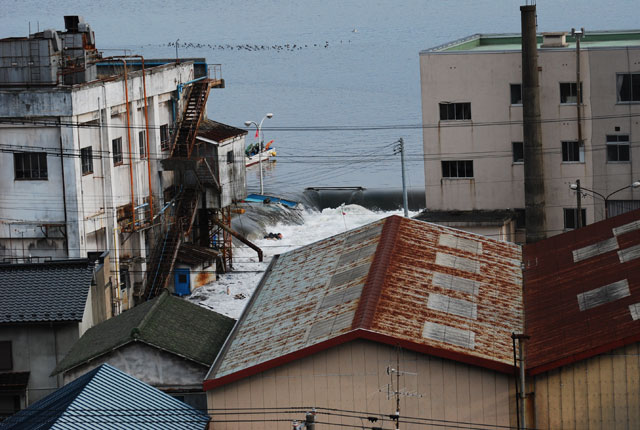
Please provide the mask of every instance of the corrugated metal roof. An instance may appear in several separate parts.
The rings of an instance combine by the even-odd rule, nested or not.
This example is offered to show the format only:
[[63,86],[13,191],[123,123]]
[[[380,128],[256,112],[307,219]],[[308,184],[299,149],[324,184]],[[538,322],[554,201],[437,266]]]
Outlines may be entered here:
[[215,121],[208,119],[204,119],[199,126],[197,135],[215,142],[221,143],[229,139],[240,136],[245,136],[248,132],[245,130],[241,129]]
[[274,260],[207,377],[204,387],[212,387],[286,361],[306,351],[310,353],[339,342],[358,337],[393,343],[400,343],[409,348],[502,370],[508,370],[512,364],[511,333],[522,331],[522,301],[521,252],[519,246],[439,225],[394,216],[284,254]]
[[8,430],[77,430],[115,428],[122,430],[170,429],[168,430],[206,429],[209,419],[206,414],[130,376],[107,364],[103,364],[4,421],[0,424],[0,428]]
[[637,319],[640,300],[640,259],[635,250],[640,248],[640,209],[535,243],[524,247],[524,265],[526,324],[526,332],[529,336],[527,366],[532,373],[539,373],[613,349],[625,344],[640,340],[640,323]]
[[0,323],[67,321],[82,321],[86,302],[93,276],[94,264],[87,259],[78,259],[43,263],[23,264],[0,264]]

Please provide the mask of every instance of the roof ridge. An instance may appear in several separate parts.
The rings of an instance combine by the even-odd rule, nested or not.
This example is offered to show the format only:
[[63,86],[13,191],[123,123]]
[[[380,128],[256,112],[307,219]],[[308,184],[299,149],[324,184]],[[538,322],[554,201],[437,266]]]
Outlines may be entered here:
[[167,290],[163,290],[158,298],[157,296],[156,302],[152,305],[138,325],[131,330],[131,337],[136,340],[140,338],[143,330],[145,326],[148,322],[151,317],[151,315],[155,312],[156,308],[160,306],[166,299],[169,295]]
[[352,324],[352,330],[359,329],[370,329],[380,296],[393,251],[395,247],[398,231],[403,218],[395,215],[387,218],[383,226],[376,251],[369,270]]

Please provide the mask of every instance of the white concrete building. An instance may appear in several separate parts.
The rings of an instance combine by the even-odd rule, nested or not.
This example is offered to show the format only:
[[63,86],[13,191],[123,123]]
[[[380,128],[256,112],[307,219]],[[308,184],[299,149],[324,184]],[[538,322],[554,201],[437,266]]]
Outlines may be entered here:
[[[159,160],[167,155],[170,143],[169,132],[180,109],[176,88],[194,79],[194,62],[169,63],[148,68],[144,72],[122,67],[118,76],[102,76],[95,71],[96,64],[78,62],[68,56],[75,49],[80,51],[78,58],[100,57],[93,43],[93,32],[77,17],[65,17],[67,32],[48,30],[23,38],[0,39],[0,196],[0,254],[1,258],[26,259],[33,257],[81,257],[92,251],[109,250],[112,257],[112,283],[121,287],[116,289],[120,305],[124,310],[130,306],[133,283],[142,281],[146,268],[145,259],[151,246],[145,228],[151,225],[150,198],[156,215],[163,204],[163,190],[171,183],[174,172],[161,172]],[[140,58],[124,59],[131,62],[140,62]],[[136,207],[134,218],[130,209]]]
[[[640,179],[640,148],[637,144],[640,131],[640,31],[602,32],[587,32],[581,41],[580,60],[582,90],[581,121],[578,121],[576,90],[576,47],[574,36],[556,33],[540,35],[538,49],[547,236],[576,227],[577,211],[576,193],[569,186],[579,178],[582,187],[588,189],[581,200],[585,225],[605,218],[605,197],[610,216],[640,207],[640,190],[627,187]],[[425,168],[426,207],[432,211],[524,210],[524,183],[521,81],[521,38],[519,34],[503,35],[478,35],[420,52],[422,113]],[[579,143],[578,124],[580,124],[583,144]]]

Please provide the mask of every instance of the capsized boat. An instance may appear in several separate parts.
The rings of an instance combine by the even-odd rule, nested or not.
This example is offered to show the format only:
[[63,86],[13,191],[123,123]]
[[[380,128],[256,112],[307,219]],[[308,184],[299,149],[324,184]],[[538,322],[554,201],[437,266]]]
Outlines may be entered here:
[[270,147],[274,140],[270,140],[264,147],[262,153],[258,153],[259,144],[255,144],[249,145],[245,151],[245,163],[246,167],[252,166],[261,162],[269,161],[270,158],[276,156],[276,151],[274,147]]
[[244,200],[244,202],[251,203],[274,204],[281,204],[290,208],[298,208],[299,203],[294,201],[283,199],[275,196],[271,196],[259,194],[249,194]]

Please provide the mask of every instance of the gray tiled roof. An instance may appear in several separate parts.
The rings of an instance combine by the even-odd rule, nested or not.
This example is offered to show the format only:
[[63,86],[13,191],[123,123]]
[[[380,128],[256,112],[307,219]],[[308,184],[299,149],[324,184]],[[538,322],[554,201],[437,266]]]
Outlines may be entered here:
[[77,259],[43,263],[27,264],[0,264],[0,323],[67,321],[82,321],[84,310],[93,275],[94,264],[87,259]]

